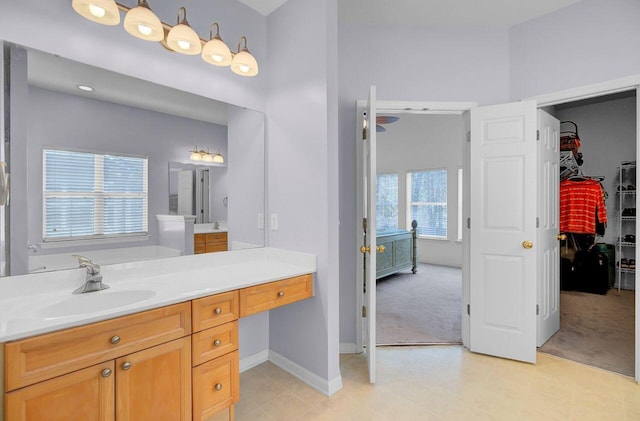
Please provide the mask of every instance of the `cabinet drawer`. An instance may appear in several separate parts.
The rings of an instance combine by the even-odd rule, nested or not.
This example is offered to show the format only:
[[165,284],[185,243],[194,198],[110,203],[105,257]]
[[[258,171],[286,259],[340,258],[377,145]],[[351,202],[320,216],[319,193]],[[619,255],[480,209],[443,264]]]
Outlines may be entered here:
[[196,246],[202,244],[203,246],[206,242],[206,234],[194,234],[194,245]]
[[199,254],[206,253],[206,246],[203,242],[202,244],[195,244],[194,247],[194,254]]
[[196,332],[236,320],[239,314],[238,295],[237,290],[198,299],[192,301],[193,327],[193,331]]
[[77,370],[130,353],[189,335],[191,331],[191,304],[187,302],[105,321],[42,335],[5,344],[5,362],[6,390],[9,391]]
[[246,288],[240,290],[240,317],[244,317],[259,312],[264,311],[311,297],[313,295],[312,286],[312,275],[308,274],[283,280]]
[[193,368],[193,420],[206,420],[217,412],[235,403],[239,400],[239,369],[238,350]]
[[192,364],[195,366],[238,349],[238,321],[228,323],[192,334]]
[[226,245],[227,241],[227,234],[226,232],[222,232],[220,233],[207,233],[206,236],[206,243],[210,244],[213,243],[218,243],[216,244],[222,243]]
[[90,367],[24,388],[6,394],[6,419],[14,421],[52,421],[85,420],[108,421],[114,419],[114,393],[115,387],[114,362],[110,361],[105,363]]

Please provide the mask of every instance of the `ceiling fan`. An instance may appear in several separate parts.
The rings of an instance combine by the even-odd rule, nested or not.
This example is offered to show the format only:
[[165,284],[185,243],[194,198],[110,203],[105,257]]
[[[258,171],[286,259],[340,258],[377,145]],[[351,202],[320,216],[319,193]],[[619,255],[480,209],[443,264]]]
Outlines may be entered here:
[[399,117],[391,116],[376,116],[376,132],[386,132],[386,128],[382,125],[386,124],[389,124],[395,122],[399,119]]

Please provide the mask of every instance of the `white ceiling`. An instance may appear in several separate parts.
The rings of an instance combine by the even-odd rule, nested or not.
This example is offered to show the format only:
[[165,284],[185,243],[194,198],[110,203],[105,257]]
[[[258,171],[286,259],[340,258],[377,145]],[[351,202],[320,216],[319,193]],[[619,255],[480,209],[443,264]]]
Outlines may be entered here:
[[[379,24],[403,24],[433,26],[470,26],[509,27],[543,15],[581,1],[582,0],[338,0],[339,16],[340,20],[344,22]],[[286,2],[288,0],[238,0],[266,16]]]

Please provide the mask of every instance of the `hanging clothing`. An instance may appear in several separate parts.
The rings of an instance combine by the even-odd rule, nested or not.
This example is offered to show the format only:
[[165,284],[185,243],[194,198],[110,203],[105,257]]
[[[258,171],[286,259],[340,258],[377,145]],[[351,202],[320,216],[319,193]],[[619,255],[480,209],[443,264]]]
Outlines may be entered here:
[[596,234],[596,223],[605,224],[607,220],[606,206],[604,200],[604,192],[600,183],[596,180],[586,178],[578,180],[572,179],[563,180],[560,184],[560,231],[565,232],[591,234]]

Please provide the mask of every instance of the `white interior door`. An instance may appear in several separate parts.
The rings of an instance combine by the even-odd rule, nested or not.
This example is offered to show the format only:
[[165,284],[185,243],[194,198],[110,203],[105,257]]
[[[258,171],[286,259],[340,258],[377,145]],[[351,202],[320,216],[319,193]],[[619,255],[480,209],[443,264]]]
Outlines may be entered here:
[[560,327],[560,258],[558,237],[559,231],[559,143],[560,121],[542,110],[538,110],[538,125],[539,139],[537,143],[538,151],[538,210],[539,225],[536,244],[539,266],[537,302],[538,307],[537,326],[537,346],[541,347]]
[[363,143],[363,178],[364,182],[363,195],[363,215],[366,221],[363,225],[363,232],[364,246],[368,249],[364,253],[363,303],[364,307],[362,314],[364,327],[363,331],[364,337],[363,343],[366,349],[366,353],[370,382],[374,384],[376,377],[376,233],[376,185],[377,181],[376,160],[376,87],[371,85],[366,108],[367,115],[366,120],[365,139]]
[[537,262],[535,245],[536,235],[537,168],[536,163],[536,101],[529,101],[471,109],[470,192],[470,351],[533,363],[536,359],[536,284]]
[[178,175],[178,215],[194,215],[193,206],[193,170],[181,170]]

